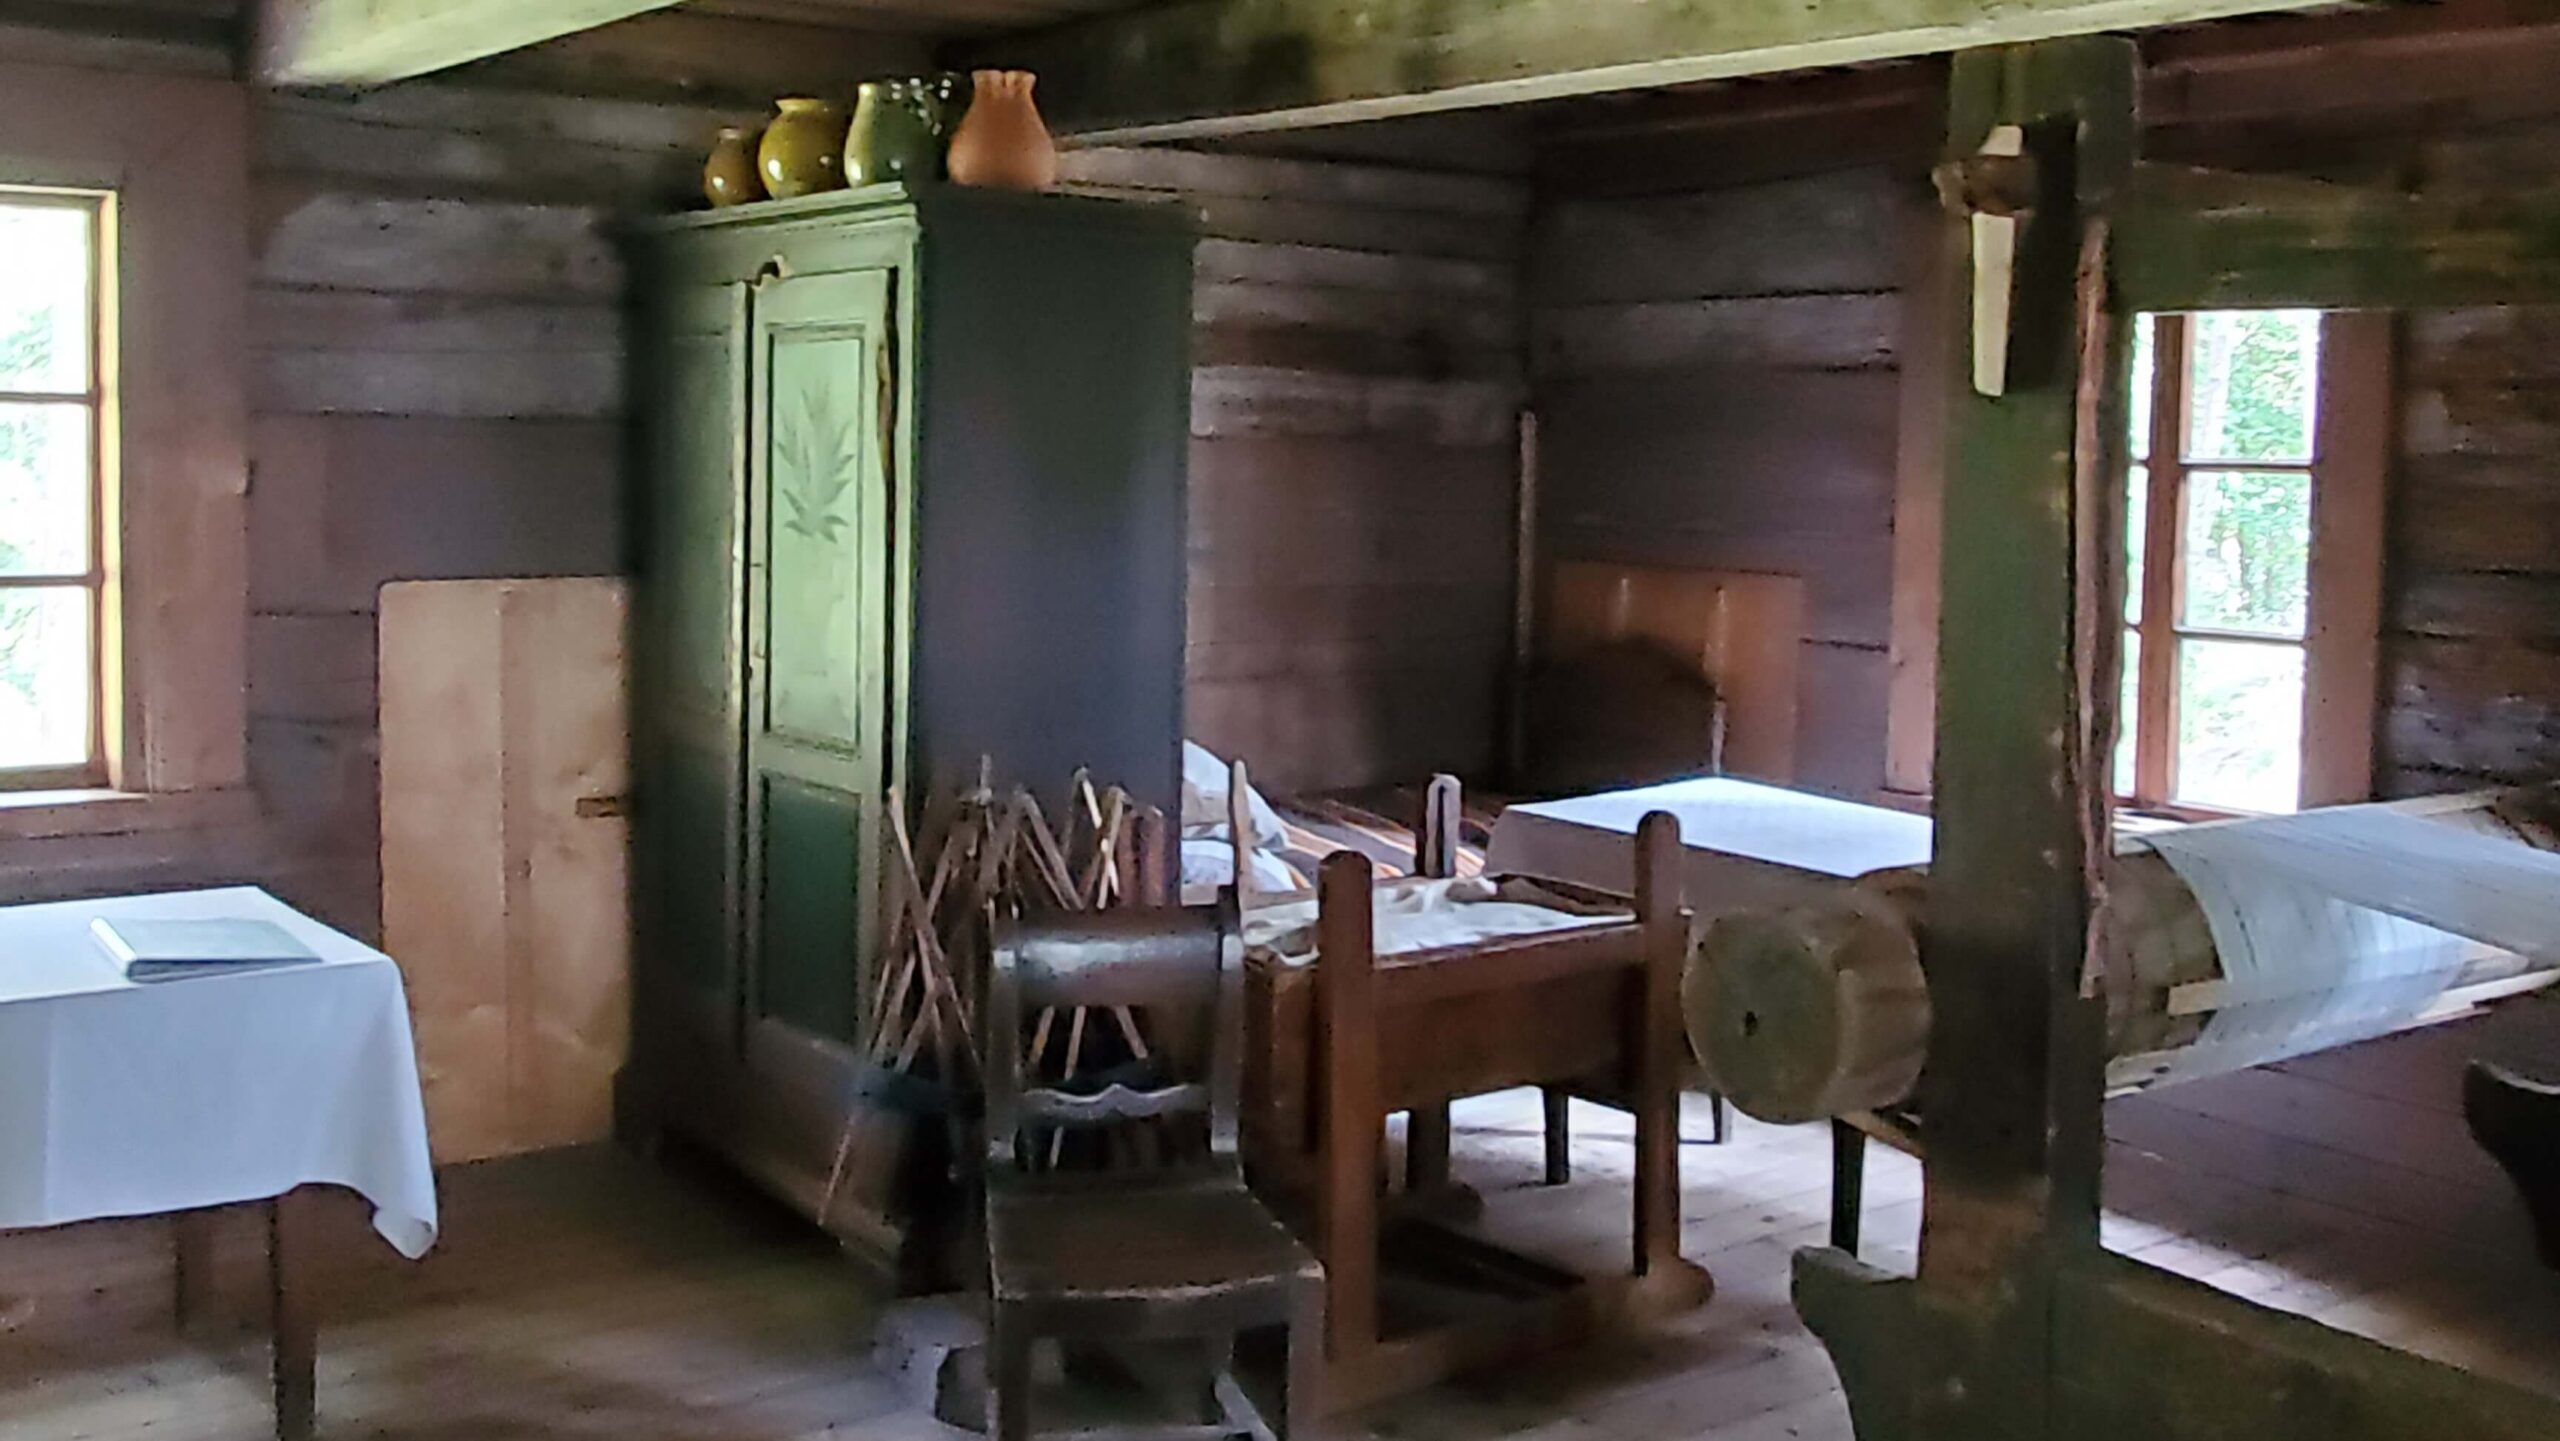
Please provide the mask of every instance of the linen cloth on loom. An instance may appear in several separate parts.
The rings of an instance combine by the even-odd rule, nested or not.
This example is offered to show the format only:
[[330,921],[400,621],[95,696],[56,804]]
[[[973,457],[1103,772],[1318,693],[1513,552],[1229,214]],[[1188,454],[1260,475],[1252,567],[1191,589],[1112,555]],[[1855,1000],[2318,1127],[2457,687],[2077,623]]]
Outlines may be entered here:
[[2185,881],[2206,916],[2222,966],[2225,1000],[2196,1040],[2158,1078],[2167,1082],[2258,1065],[2388,1034],[2424,1011],[2448,990],[2477,943],[2509,950],[2543,965],[2560,965],[2560,856],[2457,824],[2372,804],[2279,817],[2189,826],[2143,838]]

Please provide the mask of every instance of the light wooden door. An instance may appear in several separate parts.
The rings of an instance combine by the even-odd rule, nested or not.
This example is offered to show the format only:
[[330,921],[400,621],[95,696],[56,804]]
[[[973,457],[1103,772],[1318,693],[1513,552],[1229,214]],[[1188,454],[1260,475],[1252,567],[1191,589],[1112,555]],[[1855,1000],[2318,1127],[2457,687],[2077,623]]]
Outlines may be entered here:
[[746,773],[747,1020],[750,1024],[846,1044],[857,1039],[866,958],[876,920],[881,806],[890,777],[892,543],[889,497],[891,449],[897,442],[893,271],[863,270],[781,281],[761,288],[755,302],[750,393]]
[[432,1146],[440,1164],[596,1141],[611,1134],[614,1078],[627,1053],[630,986],[626,804],[629,747],[625,657],[626,587],[616,579],[408,582],[384,587],[380,607],[381,808],[384,948],[401,964],[412,1001]]

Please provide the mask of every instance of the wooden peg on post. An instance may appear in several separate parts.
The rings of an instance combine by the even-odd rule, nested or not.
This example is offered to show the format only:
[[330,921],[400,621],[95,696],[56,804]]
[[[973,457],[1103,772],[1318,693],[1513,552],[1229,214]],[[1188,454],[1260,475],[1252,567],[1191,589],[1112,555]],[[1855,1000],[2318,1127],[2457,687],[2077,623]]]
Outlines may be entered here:
[[2035,161],[2025,153],[2025,130],[2017,124],[1995,126],[1974,156],[1941,164],[1933,174],[1941,200],[1950,211],[1969,222],[1972,269],[1972,384],[1977,393],[1990,398],[2005,395],[2009,381],[2013,315],[2016,299],[2016,265],[2022,232],[2033,219],[2038,181]]

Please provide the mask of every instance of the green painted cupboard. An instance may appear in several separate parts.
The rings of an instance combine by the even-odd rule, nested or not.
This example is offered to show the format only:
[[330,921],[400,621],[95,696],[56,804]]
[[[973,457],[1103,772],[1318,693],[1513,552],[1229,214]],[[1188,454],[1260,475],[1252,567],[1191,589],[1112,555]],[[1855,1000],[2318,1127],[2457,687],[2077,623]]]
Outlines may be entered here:
[[664,221],[640,238],[635,393],[635,1027],[621,1098],[628,1127],[703,1142],[856,1245],[896,1243],[826,1197],[831,1163],[858,1073],[855,1046],[878,930],[883,805],[963,785],[991,757],[998,777],[1055,793],[1079,765],[1168,810],[1178,803],[1184,649],[1184,525],[1193,227],[1182,211],[1078,197],[886,186]]

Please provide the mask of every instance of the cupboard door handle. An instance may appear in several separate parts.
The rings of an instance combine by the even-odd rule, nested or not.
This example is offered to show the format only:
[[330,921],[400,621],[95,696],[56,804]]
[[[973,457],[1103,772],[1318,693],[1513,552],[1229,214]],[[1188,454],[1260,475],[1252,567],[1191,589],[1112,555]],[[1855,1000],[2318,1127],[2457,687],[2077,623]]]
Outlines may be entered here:
[[766,260],[758,267],[753,283],[760,288],[769,284],[779,282],[788,278],[788,270],[784,257],[777,255]]

